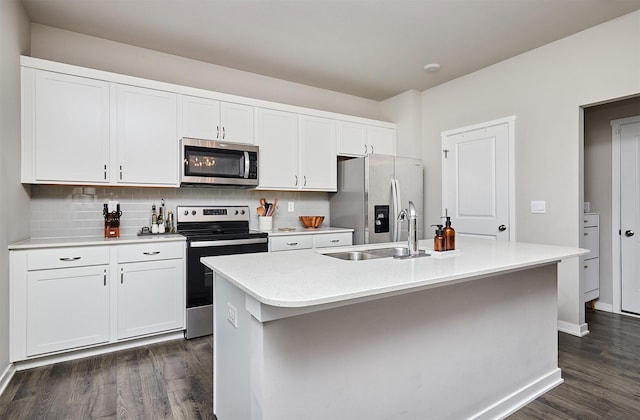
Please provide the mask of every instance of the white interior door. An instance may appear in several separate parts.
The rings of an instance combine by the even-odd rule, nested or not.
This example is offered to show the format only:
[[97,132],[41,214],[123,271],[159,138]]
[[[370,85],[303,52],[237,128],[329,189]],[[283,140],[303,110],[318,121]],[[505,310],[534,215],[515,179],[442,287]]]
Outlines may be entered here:
[[621,244],[621,310],[634,313],[640,315],[640,182],[640,121],[635,123],[623,124],[619,125],[620,145],[620,222]]
[[442,133],[443,154],[442,158],[443,178],[443,214],[447,212],[459,237],[475,237],[503,241],[514,240],[512,208],[513,191],[513,129],[514,117]]

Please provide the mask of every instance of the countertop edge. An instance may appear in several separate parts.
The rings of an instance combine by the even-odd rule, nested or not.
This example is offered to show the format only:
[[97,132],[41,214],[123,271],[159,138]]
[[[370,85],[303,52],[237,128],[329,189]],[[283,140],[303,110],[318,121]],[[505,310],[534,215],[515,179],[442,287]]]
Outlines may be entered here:
[[[202,262],[214,271],[228,279],[237,287],[262,304],[283,309],[288,308],[292,309],[323,305],[366,298],[382,297],[385,295],[446,286],[468,281],[485,278],[489,276],[503,274],[514,271],[519,271],[539,266],[558,263],[564,260],[585,255],[589,251],[579,248],[564,248],[565,252],[560,252],[544,257],[533,258],[529,260],[501,265],[490,268],[474,270],[451,275],[446,275],[436,279],[432,278],[390,285],[389,286],[354,292],[340,293],[328,296],[303,300],[285,300],[273,299],[262,295],[253,290],[242,282],[235,279],[223,269],[213,267],[203,258]],[[450,258],[458,258],[458,256],[451,256]],[[355,249],[361,246],[354,246]],[[310,250],[306,252],[315,252]]]
[[338,233],[351,233],[355,230],[351,228],[328,227],[324,228],[319,228],[315,229],[311,228],[295,228],[295,230],[279,230],[276,228],[270,231],[267,231],[269,237],[290,236],[299,235],[316,235]]
[[17,242],[8,245],[8,249],[12,251],[36,249],[53,248],[81,246],[106,246],[141,243],[148,243],[149,241],[168,242],[182,242],[187,241],[185,237],[179,234],[168,234],[160,236],[137,236],[131,235],[118,238],[86,237],[69,237],[47,238],[32,238]]

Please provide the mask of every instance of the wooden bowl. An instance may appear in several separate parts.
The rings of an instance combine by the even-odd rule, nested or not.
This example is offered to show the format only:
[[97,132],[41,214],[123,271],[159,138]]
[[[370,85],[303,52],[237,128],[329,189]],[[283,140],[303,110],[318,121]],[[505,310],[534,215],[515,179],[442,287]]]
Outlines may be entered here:
[[306,228],[312,229],[320,226],[324,220],[325,216],[299,216],[299,220],[304,226]]

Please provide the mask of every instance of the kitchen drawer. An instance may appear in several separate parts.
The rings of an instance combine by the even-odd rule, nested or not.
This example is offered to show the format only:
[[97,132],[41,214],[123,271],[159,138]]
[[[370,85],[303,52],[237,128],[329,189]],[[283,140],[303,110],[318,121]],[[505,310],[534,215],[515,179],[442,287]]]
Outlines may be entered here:
[[327,247],[346,246],[352,245],[352,233],[334,233],[332,234],[320,234],[314,235],[314,246],[317,248]]
[[587,259],[599,257],[599,227],[587,227],[584,228],[582,245],[581,246],[589,250],[589,254],[585,255],[583,259]]
[[583,214],[583,226],[586,227],[595,227],[599,226],[599,214]]
[[116,247],[118,263],[126,263],[183,258],[185,247],[185,242],[167,242],[161,243],[155,242],[130,245],[121,245]]
[[109,264],[109,247],[101,246],[95,247],[69,247],[46,249],[28,251],[27,258],[27,270],[31,271],[35,270],[65,268],[86,266],[103,265]]
[[269,238],[269,251],[281,251],[303,249],[309,249],[313,247],[313,235],[293,235],[291,236],[281,236]]

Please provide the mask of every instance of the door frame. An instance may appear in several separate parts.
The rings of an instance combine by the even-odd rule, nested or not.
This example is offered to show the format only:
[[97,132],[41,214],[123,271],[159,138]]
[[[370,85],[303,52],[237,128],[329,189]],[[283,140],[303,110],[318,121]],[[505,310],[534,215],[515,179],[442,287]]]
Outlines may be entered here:
[[[508,200],[509,208],[509,241],[512,242],[516,240],[516,230],[515,191],[515,125],[516,115],[510,116],[471,125],[441,132],[441,147],[444,153],[444,142],[446,137],[480,129],[483,129],[503,124],[507,124],[508,130],[508,189],[509,196]],[[441,188],[444,189],[446,184],[446,177],[444,167],[441,163],[441,177],[442,181]],[[442,212],[444,215],[444,210],[445,204],[443,199],[442,204]],[[441,160],[445,158],[441,155]]]
[[622,311],[621,307],[622,293],[622,271],[621,242],[622,238],[620,234],[621,228],[621,219],[620,215],[621,209],[620,202],[621,198],[620,171],[620,126],[625,124],[636,123],[640,123],[640,116],[634,116],[609,121],[612,127],[612,224],[611,228],[612,242],[612,312],[635,317],[639,316]]

